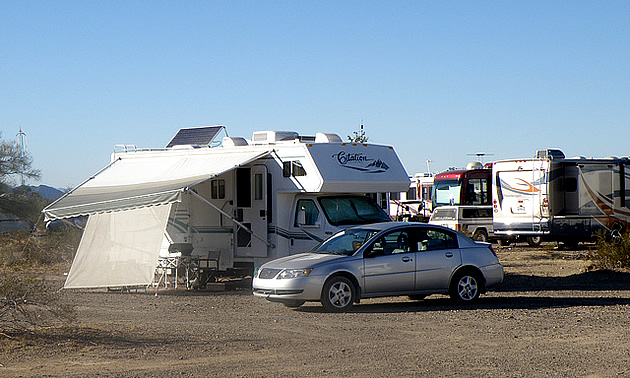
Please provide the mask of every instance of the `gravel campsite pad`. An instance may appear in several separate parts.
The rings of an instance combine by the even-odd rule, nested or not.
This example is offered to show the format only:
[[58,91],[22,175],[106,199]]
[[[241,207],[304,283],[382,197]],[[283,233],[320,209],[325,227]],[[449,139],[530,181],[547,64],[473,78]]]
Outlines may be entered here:
[[52,329],[13,340],[0,338],[0,376],[215,376],[220,377],[389,376],[630,376],[630,273],[590,271],[585,249],[576,251],[561,251],[548,244],[539,249],[520,246],[497,249],[506,273],[505,282],[471,306],[456,305],[445,296],[435,295],[416,302],[400,297],[364,300],[346,314],[326,313],[319,303],[308,303],[298,309],[291,309],[252,296],[246,283],[215,284],[203,291],[174,291],[117,293],[98,290],[65,292],[66,302],[75,306],[78,318],[74,327]]

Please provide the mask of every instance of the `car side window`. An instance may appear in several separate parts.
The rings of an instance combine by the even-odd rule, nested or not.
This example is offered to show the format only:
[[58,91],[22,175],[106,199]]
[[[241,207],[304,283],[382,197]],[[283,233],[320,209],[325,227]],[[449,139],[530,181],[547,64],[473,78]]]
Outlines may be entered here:
[[444,249],[457,248],[458,246],[455,235],[447,231],[436,229],[418,228],[415,234],[418,251],[424,251]]
[[369,257],[388,255],[404,253],[413,252],[412,244],[410,243],[411,239],[408,230],[396,230],[379,237],[372,245],[369,253]]

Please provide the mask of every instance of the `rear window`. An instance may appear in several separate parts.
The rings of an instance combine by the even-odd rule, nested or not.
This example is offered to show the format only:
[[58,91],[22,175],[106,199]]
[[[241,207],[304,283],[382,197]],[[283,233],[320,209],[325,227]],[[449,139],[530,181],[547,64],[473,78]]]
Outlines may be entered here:
[[483,209],[462,209],[462,218],[466,219],[475,218],[492,218],[492,213],[490,208],[484,209],[486,208],[481,208]]
[[456,218],[456,209],[443,209],[437,208],[434,212],[431,217],[431,220],[455,220]]

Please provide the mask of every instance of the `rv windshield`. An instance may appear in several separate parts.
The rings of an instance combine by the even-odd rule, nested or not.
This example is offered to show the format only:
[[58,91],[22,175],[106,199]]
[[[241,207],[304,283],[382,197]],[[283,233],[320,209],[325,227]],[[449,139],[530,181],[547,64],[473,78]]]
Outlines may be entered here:
[[339,197],[324,197],[319,199],[325,215],[329,223],[334,226],[345,225],[356,225],[380,222],[391,221],[388,216],[371,198],[362,196],[341,196]]
[[444,180],[438,180],[434,181],[433,189],[434,191],[433,202],[434,200],[434,207],[438,206],[451,205],[460,205],[460,196],[462,184],[460,180],[456,179],[446,179]]
[[352,255],[370,238],[378,232],[376,230],[360,229],[352,229],[348,230],[342,231],[334,235],[312,250],[313,253],[331,254]]

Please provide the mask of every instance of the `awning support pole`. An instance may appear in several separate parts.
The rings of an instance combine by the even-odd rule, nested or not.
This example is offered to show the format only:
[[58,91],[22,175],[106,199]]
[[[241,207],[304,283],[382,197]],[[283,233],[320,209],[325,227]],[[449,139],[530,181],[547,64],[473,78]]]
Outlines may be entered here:
[[193,190],[186,188],[185,191],[193,195],[225,216],[240,227],[264,243],[269,247],[273,248],[274,246],[266,240],[261,237],[255,233],[243,224],[227,213],[198,194]]

